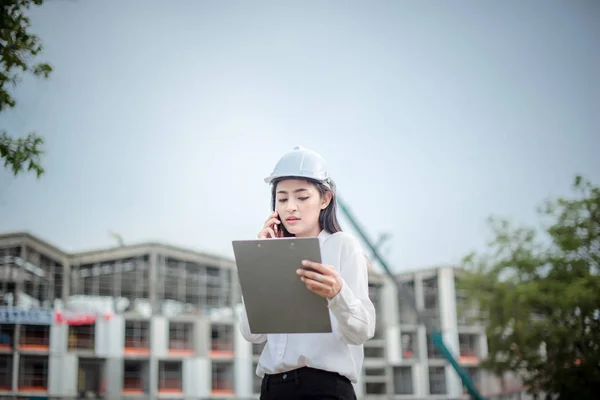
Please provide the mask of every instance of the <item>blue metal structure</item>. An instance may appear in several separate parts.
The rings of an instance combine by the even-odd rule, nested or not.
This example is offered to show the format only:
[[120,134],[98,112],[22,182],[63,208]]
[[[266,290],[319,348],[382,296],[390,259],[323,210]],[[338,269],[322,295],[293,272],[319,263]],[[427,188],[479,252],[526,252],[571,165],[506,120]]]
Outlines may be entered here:
[[377,246],[373,244],[357,221],[344,201],[338,195],[338,204],[341,210],[363,241],[369,248],[372,254],[379,262],[396,287],[399,298],[399,301],[408,303],[416,315],[419,322],[424,324],[427,330],[431,335],[433,343],[455,370],[461,379],[469,394],[473,400],[486,400],[478,391],[468,373],[458,363],[444,343],[440,329],[432,324],[430,319],[418,310],[413,297],[409,295],[407,289],[397,276],[392,273],[387,263],[378,250]]

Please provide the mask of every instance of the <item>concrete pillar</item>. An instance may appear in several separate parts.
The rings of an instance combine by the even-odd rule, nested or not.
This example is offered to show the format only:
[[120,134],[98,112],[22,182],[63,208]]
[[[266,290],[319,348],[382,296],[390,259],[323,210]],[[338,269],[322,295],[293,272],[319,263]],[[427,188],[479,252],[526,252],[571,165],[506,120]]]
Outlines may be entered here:
[[207,398],[211,397],[212,375],[212,365],[210,359],[203,357],[195,357],[191,358],[188,358],[183,361],[183,385],[184,397],[187,399]]
[[429,382],[428,365],[429,367],[427,349],[427,332],[425,326],[420,325],[417,329],[417,335],[418,363],[414,366],[413,373],[415,377],[413,382],[415,385],[414,389],[415,397],[422,398],[420,397],[426,398],[429,394]]
[[402,360],[401,338],[401,334],[400,327],[396,325],[397,326],[391,326],[387,328],[385,333],[386,351],[386,356],[388,364],[393,365],[398,365]]
[[207,316],[199,318],[195,321],[194,328],[194,351],[197,356],[202,357],[210,357],[211,345],[211,325],[209,320]]
[[62,353],[64,354],[52,354],[49,356],[48,381],[48,392],[51,397],[76,397],[77,395],[78,360],[76,354]]
[[154,316],[161,313],[160,304],[157,293],[157,289],[158,281],[157,277],[158,271],[158,256],[156,251],[152,250],[150,254],[149,273],[149,299]]
[[[15,290],[13,300],[13,306],[18,306],[20,302],[20,293],[24,290],[23,279],[24,278],[19,278],[15,283]],[[25,263],[28,255],[27,253],[27,249],[25,240],[22,241],[20,252],[20,256],[23,262]],[[19,275],[16,276],[20,276],[20,273]]]
[[[414,381],[415,397],[424,397],[428,396],[429,390],[428,358],[427,347],[427,331],[425,326],[419,324],[417,328],[417,340],[418,364],[413,367]],[[415,274],[414,279],[415,305],[419,311],[424,309],[424,292],[422,278],[419,274]]]
[[425,386],[426,380],[424,377],[424,370],[427,368],[423,364],[420,363],[412,365],[413,389],[413,396],[416,398],[426,398],[428,395],[428,386]]
[[[237,271],[238,270],[234,268],[230,270],[231,272],[231,278],[230,285],[231,283],[230,297],[229,301],[231,306],[235,306],[236,304],[236,300],[240,298],[241,298],[241,288],[239,284],[239,279]],[[221,266],[221,268],[226,268],[228,267]]]
[[[19,365],[19,362],[20,354],[17,352],[13,352],[13,366],[12,371],[13,369],[12,382],[12,390],[17,392],[18,388]],[[17,343],[19,342],[15,342],[15,344]]]
[[141,372],[146,376],[147,382],[146,386],[147,388],[147,392],[150,398],[154,399],[158,398],[158,360],[156,356],[151,353],[147,365],[148,367],[146,371]]
[[67,352],[68,346],[68,335],[69,327],[66,323],[60,324],[54,324],[49,326],[50,342],[50,350],[49,348],[51,354],[62,354]]
[[[448,349],[455,358],[459,358],[458,324],[457,326],[456,297],[454,275],[454,270],[450,267],[439,268],[438,275],[438,283],[441,330],[444,342]],[[447,395],[451,398],[457,398],[461,396],[462,392],[462,384],[459,376],[451,365],[446,365],[445,370],[447,391]]]
[[122,357],[124,349],[125,321],[123,315],[114,315],[108,320],[103,317],[97,318],[95,329],[95,352],[100,357]]
[[418,275],[415,275],[414,281],[415,303],[418,310],[423,310],[424,306],[424,291],[423,286],[422,277]]
[[68,259],[64,259],[62,263],[63,271],[63,287],[62,298],[63,304],[67,304],[71,291],[71,265]]
[[156,357],[168,357],[168,347],[169,325],[169,321],[165,318],[161,316],[155,316],[150,319],[150,338],[151,354]]
[[254,373],[252,368],[253,364],[252,344],[244,339],[241,334],[239,328],[239,322],[235,321],[233,325],[233,336],[235,353],[234,364],[234,387],[236,391],[236,396],[243,398],[247,398],[252,397],[253,383],[253,379]]
[[123,358],[119,357],[110,357],[106,359],[104,375],[106,383],[106,397],[109,399],[118,399],[122,398],[124,365]]
[[377,315],[377,319],[380,319],[383,324],[382,326],[395,326],[400,324],[399,312],[400,309],[399,304],[400,298],[395,285],[388,277],[385,277],[383,286],[381,292],[381,302],[383,306],[381,312]]

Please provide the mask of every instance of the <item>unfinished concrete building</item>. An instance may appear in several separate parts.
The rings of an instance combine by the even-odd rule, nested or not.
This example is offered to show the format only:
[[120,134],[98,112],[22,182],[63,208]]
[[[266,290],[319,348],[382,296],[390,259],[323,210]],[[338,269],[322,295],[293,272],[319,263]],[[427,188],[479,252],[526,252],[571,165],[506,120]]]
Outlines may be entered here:
[[234,261],[160,244],[143,244],[69,255],[30,234],[17,233],[0,236],[0,395],[7,398],[40,395],[55,398],[117,398],[130,397],[209,398],[217,394],[235,394],[233,376],[235,365],[234,342],[236,328],[232,311],[237,299]]
[[[0,234],[0,399],[20,399],[35,396],[56,399],[142,399],[160,398],[193,400],[226,398],[258,399],[260,380],[254,373],[262,346],[249,344],[239,334],[237,315],[240,299],[234,261],[158,243],[127,246],[70,255],[28,233]],[[422,325],[417,324],[413,312],[397,300],[394,285],[373,272],[370,276],[370,293],[378,315],[375,337],[366,344],[364,370],[356,389],[360,399],[459,399],[463,393],[455,373],[433,348]],[[477,368],[478,360],[487,354],[483,328],[464,325],[456,314],[456,296],[454,292],[454,268],[405,274],[402,278],[413,288],[417,305],[439,316],[445,337],[451,348],[469,367],[481,386],[492,391]]]

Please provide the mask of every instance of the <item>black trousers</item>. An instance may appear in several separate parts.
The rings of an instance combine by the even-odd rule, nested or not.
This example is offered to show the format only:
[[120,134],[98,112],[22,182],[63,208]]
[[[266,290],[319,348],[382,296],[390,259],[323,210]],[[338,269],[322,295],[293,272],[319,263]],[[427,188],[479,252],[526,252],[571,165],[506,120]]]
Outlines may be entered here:
[[357,400],[352,384],[349,379],[339,374],[327,371],[305,367],[288,372],[270,375],[266,374],[262,379],[260,400],[296,400],[309,399],[332,400]]

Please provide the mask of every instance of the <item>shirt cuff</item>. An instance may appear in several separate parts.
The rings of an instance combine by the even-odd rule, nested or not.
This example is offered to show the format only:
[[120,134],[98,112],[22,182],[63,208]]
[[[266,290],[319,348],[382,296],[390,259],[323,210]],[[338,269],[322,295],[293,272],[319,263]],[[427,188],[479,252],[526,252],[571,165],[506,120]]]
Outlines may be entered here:
[[342,286],[340,292],[335,296],[331,299],[328,299],[328,307],[333,311],[337,311],[350,312],[351,306],[354,299],[354,295],[344,280],[342,278]]

